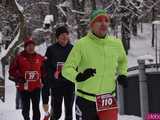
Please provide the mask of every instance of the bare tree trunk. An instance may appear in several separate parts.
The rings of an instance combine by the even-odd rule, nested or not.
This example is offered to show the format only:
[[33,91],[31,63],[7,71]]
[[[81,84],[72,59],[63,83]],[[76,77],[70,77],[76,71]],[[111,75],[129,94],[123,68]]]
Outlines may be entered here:
[[[4,80],[2,80],[2,87],[3,85],[2,92],[3,96],[1,96],[3,101],[5,101],[5,66],[7,60],[8,61],[9,56],[13,53],[13,49],[23,41],[24,37],[28,36],[27,35],[27,31],[25,23],[25,20],[23,14],[18,8],[16,3],[15,0],[10,0],[8,1],[9,0],[5,1],[8,3],[6,10],[7,8],[12,12],[14,12],[18,14],[19,18],[19,28],[17,32],[17,35],[19,31],[20,32],[19,35],[18,39],[13,45],[12,42],[14,42],[13,40],[7,49],[6,52],[6,54],[0,59],[1,61],[2,69],[1,69],[3,73],[3,78],[0,78],[1,79],[4,79]],[[6,7],[6,4],[5,5]]]
[[[121,30],[122,42],[126,52],[127,55],[128,53],[129,48],[130,50],[130,41],[131,37],[130,28],[130,17],[128,16],[130,16],[129,11],[125,8],[121,8],[121,13],[124,13],[129,14],[127,15],[122,17],[121,20]],[[125,0],[121,0],[121,5],[126,6],[126,1]]]
[[[154,33],[155,29],[155,25],[153,23],[152,25],[152,47],[156,46],[155,45],[154,41],[155,43],[154,39],[155,41],[155,34],[154,36],[155,31]],[[153,6],[152,11],[152,23],[155,19],[155,8]],[[155,2],[155,1],[154,0],[154,2]]]
[[96,0],[91,0],[92,9],[96,9]]
[[[77,29],[78,37],[79,38],[85,35],[86,31],[86,25],[80,23],[82,22],[80,20],[83,16],[79,14],[76,14],[76,19],[78,27]],[[76,11],[84,12],[85,2],[85,0],[81,1],[81,2],[78,0],[72,0],[73,9],[78,10]]]
[[55,25],[57,23],[58,17],[58,10],[56,6],[58,3],[58,1],[56,0],[51,0],[50,3],[49,7],[50,11],[50,15],[51,13],[54,17],[54,21],[53,24]]
[[9,5],[9,0],[6,0],[5,3],[5,7],[8,7]]
[[[55,26],[57,24],[58,18],[58,10],[56,6],[58,3],[58,1],[56,0],[51,0],[49,5],[50,13],[51,14],[54,16],[54,20],[52,26]],[[54,43],[56,40],[55,36],[56,35],[52,34],[52,42]],[[52,33],[55,33],[55,29],[51,30],[54,32]]]
[[11,43],[7,49],[7,52],[5,56],[2,58],[1,57],[2,63],[7,60],[10,54],[12,54],[14,48],[21,43],[22,43],[24,38],[28,36],[27,31],[25,20],[23,14],[18,8],[15,2],[15,0],[10,0],[10,4],[12,8],[11,10],[15,11],[15,13],[19,15],[19,29],[20,33],[17,41],[13,46],[10,45],[12,45]]

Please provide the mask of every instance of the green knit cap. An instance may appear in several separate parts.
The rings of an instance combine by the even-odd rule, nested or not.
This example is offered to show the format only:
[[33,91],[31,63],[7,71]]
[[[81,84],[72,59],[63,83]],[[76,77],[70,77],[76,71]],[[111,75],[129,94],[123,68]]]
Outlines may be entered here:
[[106,10],[101,8],[96,8],[98,9],[95,9],[91,12],[90,17],[90,22],[94,21],[97,16],[101,16],[102,15],[107,17],[107,15]]

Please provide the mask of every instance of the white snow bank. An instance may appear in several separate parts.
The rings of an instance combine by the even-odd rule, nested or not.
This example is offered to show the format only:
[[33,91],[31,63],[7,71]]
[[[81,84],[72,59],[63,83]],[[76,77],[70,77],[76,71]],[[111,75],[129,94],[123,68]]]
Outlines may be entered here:
[[142,120],[142,118],[136,116],[130,115],[121,115],[120,117],[119,115],[119,120]]

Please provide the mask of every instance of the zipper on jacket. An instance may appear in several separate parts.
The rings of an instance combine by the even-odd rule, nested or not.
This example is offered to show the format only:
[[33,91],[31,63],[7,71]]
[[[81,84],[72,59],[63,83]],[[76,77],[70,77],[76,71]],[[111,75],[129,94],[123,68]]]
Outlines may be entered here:
[[98,93],[103,94],[101,93],[103,82],[105,70],[105,45],[103,45],[103,51],[102,49],[103,53],[103,66],[104,66],[102,70],[103,70],[102,76],[100,80],[99,88]]

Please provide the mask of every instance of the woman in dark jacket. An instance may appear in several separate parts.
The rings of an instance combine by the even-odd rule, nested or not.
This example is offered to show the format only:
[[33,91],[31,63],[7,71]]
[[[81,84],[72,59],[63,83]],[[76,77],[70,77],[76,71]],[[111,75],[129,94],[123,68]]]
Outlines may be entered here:
[[65,112],[65,120],[72,120],[72,110],[74,99],[74,92],[75,88],[73,83],[67,80],[63,77],[61,75],[61,70],[63,66],[63,65],[67,58],[73,46],[70,44],[69,39],[69,33],[65,26],[63,26],[56,29],[56,34],[57,42],[47,48],[46,56],[47,58],[46,62],[47,74],[47,78],[44,80],[47,80],[46,85],[51,88],[51,105],[52,111],[51,116],[51,120],[57,120],[61,117],[62,109],[62,102],[64,98]]

